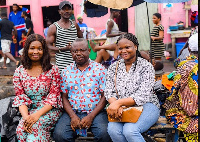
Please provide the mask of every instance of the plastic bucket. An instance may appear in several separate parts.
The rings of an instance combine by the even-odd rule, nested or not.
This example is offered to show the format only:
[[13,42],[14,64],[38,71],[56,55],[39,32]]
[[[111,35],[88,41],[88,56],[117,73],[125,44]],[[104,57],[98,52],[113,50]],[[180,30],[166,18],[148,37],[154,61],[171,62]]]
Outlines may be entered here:
[[178,57],[179,54],[181,49],[182,49],[185,44],[185,42],[180,42],[182,43],[177,43],[175,44],[176,48],[176,56]]

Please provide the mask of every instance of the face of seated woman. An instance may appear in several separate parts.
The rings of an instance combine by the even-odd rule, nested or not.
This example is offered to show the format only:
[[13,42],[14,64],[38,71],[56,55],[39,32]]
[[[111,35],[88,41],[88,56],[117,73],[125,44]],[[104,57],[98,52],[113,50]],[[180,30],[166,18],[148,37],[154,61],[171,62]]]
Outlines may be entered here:
[[40,41],[35,41],[31,42],[31,43],[28,50],[28,56],[31,60],[33,62],[39,62],[41,59],[43,55],[43,49],[42,45]]
[[118,45],[118,51],[120,56],[126,61],[134,60],[133,61],[133,63],[136,59],[136,54],[137,46],[131,41],[125,38],[121,38],[123,39],[119,40]]

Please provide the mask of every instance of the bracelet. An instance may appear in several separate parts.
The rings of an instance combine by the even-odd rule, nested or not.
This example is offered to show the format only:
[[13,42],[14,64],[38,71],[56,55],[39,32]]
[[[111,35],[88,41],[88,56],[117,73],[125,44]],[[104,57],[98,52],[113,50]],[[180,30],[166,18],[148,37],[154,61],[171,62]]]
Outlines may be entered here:
[[61,48],[58,48],[59,53],[63,52],[59,49]]

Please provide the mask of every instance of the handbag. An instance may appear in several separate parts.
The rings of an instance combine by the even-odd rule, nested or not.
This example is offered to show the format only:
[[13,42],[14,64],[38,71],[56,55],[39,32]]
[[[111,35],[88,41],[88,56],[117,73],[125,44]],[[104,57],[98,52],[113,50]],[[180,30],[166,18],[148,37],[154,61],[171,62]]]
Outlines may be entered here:
[[[133,107],[124,107],[122,114],[122,116],[121,120],[120,120],[116,118],[110,118],[109,114],[108,116],[108,121],[111,122],[123,122],[136,123],[140,116],[143,110],[143,106],[135,106]],[[119,60],[116,67],[115,76],[115,80],[114,78],[115,84],[115,88],[118,99],[119,97],[116,87],[117,70],[117,69],[120,61]]]

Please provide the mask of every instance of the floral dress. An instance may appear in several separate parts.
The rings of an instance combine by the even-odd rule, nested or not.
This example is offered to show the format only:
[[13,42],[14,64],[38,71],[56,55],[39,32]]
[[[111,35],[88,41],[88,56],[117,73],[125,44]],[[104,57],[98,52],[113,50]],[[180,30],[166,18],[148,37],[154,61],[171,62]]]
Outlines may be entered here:
[[62,102],[60,94],[60,77],[59,70],[57,66],[53,66],[51,67],[53,68],[48,71],[42,73],[37,77],[33,77],[28,74],[26,70],[23,66],[19,66],[15,71],[13,78],[13,82],[16,95],[16,96],[13,102],[13,107],[18,107],[22,105],[26,105],[28,107],[28,111],[29,115],[34,113],[40,109],[45,105],[50,105],[54,107],[48,112],[39,118],[37,122],[32,126],[32,132],[31,134],[24,131],[23,128],[24,119],[22,118],[19,123],[16,131],[17,133],[17,137],[20,142],[49,142],[50,140],[50,130],[52,130],[57,121],[61,115]]

